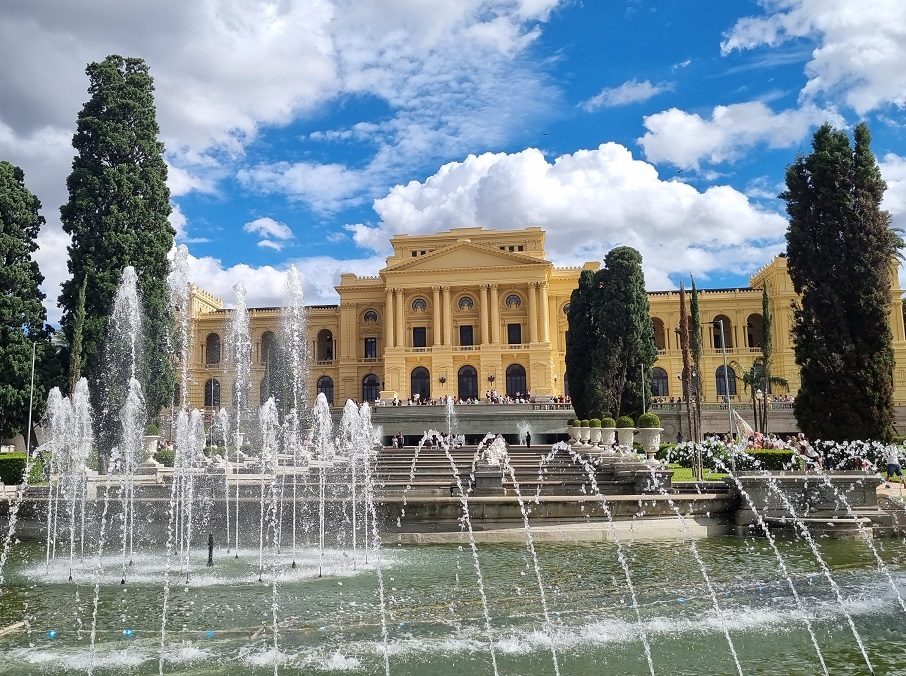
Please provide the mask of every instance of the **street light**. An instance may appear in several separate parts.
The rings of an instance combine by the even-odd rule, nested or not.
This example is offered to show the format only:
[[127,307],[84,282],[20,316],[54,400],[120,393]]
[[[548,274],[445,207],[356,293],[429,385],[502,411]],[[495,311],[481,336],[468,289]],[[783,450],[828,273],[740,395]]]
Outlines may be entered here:
[[763,412],[764,394],[761,389],[757,389],[755,394],[756,400],[756,430],[764,433]]
[[[725,387],[725,391],[728,413],[728,431],[730,442],[733,438],[733,415],[730,397],[729,375],[727,361],[727,349],[724,331],[724,326],[723,319],[714,320],[713,325],[720,327],[721,344],[723,356]],[[735,473],[735,456],[731,453],[731,467]]]

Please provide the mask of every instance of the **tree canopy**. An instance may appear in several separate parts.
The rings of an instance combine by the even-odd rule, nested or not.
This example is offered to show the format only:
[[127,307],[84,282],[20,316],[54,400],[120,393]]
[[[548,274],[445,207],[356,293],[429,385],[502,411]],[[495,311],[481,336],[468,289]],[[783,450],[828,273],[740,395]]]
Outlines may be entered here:
[[795,413],[799,427],[810,437],[837,440],[889,437],[893,421],[893,374],[894,358],[889,317],[891,309],[891,276],[896,254],[903,242],[891,228],[889,214],[879,207],[886,187],[870,147],[870,131],[864,123],[855,128],[853,146],[847,133],[825,124],[814,135],[811,154],[799,156],[786,170],[786,189],[780,196],[786,203],[789,223],[786,239],[789,274],[802,302],[794,310],[793,339],[797,365],[801,368],[801,387],[795,399]]
[[[60,208],[63,228],[72,237],[68,264],[71,277],[65,282],[59,299],[63,312],[61,324],[70,346],[80,332],[82,375],[97,381],[104,367],[102,348],[115,295],[124,267],[131,264],[136,269],[142,305],[144,331],[142,357],[138,375],[152,417],[171,402],[174,390],[169,341],[172,325],[167,285],[168,257],[175,233],[167,220],[171,210],[166,182],[167,174],[153,97],[153,82],[144,60],[114,55],[87,67],[90,97],[79,114],[73,143],[76,153],[68,180],[69,201]],[[84,283],[84,319],[78,332],[79,292]]]
[[37,413],[32,418],[36,423],[50,388],[56,385],[60,372],[55,349],[51,342],[52,330],[46,323],[46,313],[43,305],[44,295],[39,288],[44,279],[32,256],[37,249],[37,236],[45,221],[40,214],[40,201],[25,187],[23,170],[5,161],[0,161],[0,293],[0,418],[0,438],[9,438],[19,433],[25,433],[28,424],[33,348],[36,359],[34,402]]
[[656,360],[657,353],[639,252],[630,247],[619,247],[610,251],[604,259],[604,267],[590,278],[584,273],[570,303],[567,349],[567,369],[574,408],[579,418],[630,415],[642,413],[642,391],[644,386],[646,399],[650,399],[651,368]]

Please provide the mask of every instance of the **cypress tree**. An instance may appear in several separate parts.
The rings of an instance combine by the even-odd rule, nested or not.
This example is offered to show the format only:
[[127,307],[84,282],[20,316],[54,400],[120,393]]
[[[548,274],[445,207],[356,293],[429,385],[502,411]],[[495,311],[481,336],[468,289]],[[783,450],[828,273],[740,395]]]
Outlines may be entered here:
[[639,415],[642,410],[642,388],[647,389],[646,398],[650,400],[650,371],[658,356],[641,263],[642,258],[638,251],[630,247],[617,247],[609,252],[604,260],[604,268],[597,273],[599,282],[594,314],[597,322],[598,338],[594,361],[592,365],[594,382],[601,388],[602,410],[622,415]]
[[[175,233],[168,221],[170,209],[167,173],[153,99],[153,82],[144,60],[113,55],[87,66],[90,97],[79,114],[73,143],[76,153],[68,180],[69,200],[60,210],[64,230],[72,236],[68,264],[71,277],[64,283],[59,301],[63,311],[61,324],[70,345],[76,343],[77,326],[81,325],[82,375],[97,381],[103,369],[102,346],[116,290],[124,267],[131,264],[136,269],[143,313],[144,342],[138,376],[143,387],[149,413],[153,418],[172,401],[174,379],[169,344],[172,322],[167,285],[168,257]],[[79,291],[85,284],[84,321],[79,322]]]
[[794,309],[793,343],[797,362],[801,370],[801,387],[793,404],[798,425],[809,437],[839,441],[868,438],[883,439],[891,436],[893,419],[893,348],[889,323],[892,263],[902,241],[890,228],[890,215],[879,207],[886,187],[870,147],[870,133],[865,123],[856,126],[853,147],[847,133],[825,124],[815,133],[810,155],[801,155],[786,169],[786,190],[780,196],[787,204],[789,223],[787,234],[788,267],[794,287],[802,302]]
[[703,349],[702,340],[702,333],[697,288],[693,278],[690,274],[691,280],[690,319],[690,347],[692,362],[692,391],[690,399],[693,406],[693,414],[695,430],[694,441],[702,442],[701,425],[701,361]]
[[39,214],[41,203],[24,185],[24,171],[8,162],[0,160],[0,288],[0,413],[0,438],[10,438],[21,432],[27,437],[33,351],[35,356],[35,378],[34,401],[37,413],[31,418],[37,420],[50,389],[56,385],[61,371],[51,339],[54,330],[46,324],[46,312],[43,305],[44,295],[39,289],[44,278],[32,256],[37,249],[37,237],[45,219]]
[[764,398],[760,417],[761,421],[761,433],[767,433],[768,429],[768,412],[767,399],[769,392],[769,387],[772,382],[771,372],[773,351],[772,318],[767,287],[764,286],[762,296],[762,354],[761,352],[765,383],[769,386],[764,388]]
[[566,333],[566,343],[565,362],[571,400],[575,411],[579,419],[586,419],[601,411],[593,411],[592,404],[586,395],[586,390],[590,380],[593,354],[597,341],[593,311],[593,301],[596,272],[591,270],[583,270],[580,275],[577,288],[571,293],[568,315],[568,329]]

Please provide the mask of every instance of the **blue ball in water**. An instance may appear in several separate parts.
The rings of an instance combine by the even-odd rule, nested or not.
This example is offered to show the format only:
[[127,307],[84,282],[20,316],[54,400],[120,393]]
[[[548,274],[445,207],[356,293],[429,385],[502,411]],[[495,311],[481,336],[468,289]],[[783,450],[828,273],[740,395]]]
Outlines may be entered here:
[[123,630],[123,635],[127,637],[133,637],[134,633],[134,629],[128,628]]
[[208,638],[213,638],[214,636],[214,632],[213,630],[209,630],[206,635],[207,635]]
[[686,601],[686,599],[684,598],[680,598],[676,601],[680,604],[684,604]]
[[47,633],[48,637],[52,639],[57,637],[57,631],[55,630],[49,630]]

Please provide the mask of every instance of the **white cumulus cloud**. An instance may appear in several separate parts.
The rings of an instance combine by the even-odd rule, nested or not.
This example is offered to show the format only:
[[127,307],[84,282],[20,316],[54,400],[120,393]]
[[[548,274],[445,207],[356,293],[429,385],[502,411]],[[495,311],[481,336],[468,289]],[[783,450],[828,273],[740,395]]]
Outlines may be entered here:
[[672,91],[674,87],[672,83],[660,83],[656,85],[647,80],[639,82],[638,80],[630,80],[615,88],[606,88],[593,97],[585,101],[580,105],[587,111],[592,111],[597,109],[631,104],[645,101],[663,92]]

